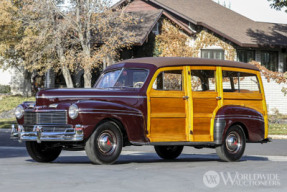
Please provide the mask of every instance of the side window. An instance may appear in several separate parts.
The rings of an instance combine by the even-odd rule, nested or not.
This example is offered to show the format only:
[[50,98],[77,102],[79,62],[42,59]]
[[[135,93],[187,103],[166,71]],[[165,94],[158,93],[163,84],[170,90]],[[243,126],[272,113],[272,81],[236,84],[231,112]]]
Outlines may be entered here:
[[182,70],[174,70],[172,71],[165,71],[160,73],[157,77],[153,85],[153,89],[160,90],[182,90]]
[[223,76],[223,92],[233,92],[248,93],[252,93],[256,92],[260,93],[260,89],[258,80],[256,75],[251,73],[240,72],[228,71],[224,71],[222,72]]
[[192,91],[206,91],[215,92],[216,90],[216,86],[215,71],[213,70],[193,70],[191,71]]

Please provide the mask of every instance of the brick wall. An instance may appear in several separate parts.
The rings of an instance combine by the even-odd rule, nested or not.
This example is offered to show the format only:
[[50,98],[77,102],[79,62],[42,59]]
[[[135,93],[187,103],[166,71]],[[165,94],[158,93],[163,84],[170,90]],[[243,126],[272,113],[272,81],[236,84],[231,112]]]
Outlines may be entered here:
[[266,78],[263,75],[262,77],[263,83],[266,99],[268,111],[271,112],[274,108],[278,109],[280,113],[285,114],[287,114],[287,94],[285,97],[284,95],[282,91],[281,92],[282,87],[287,87],[287,84],[278,84],[272,80],[268,83]]

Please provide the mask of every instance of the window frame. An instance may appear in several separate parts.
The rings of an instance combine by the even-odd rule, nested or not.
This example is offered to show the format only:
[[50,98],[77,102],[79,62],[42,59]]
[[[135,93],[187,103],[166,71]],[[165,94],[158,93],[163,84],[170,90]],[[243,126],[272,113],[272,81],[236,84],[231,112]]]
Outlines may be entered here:
[[[277,72],[279,71],[279,52],[277,51],[262,50],[260,53],[261,63],[261,65],[265,67],[269,70]],[[276,59],[276,63],[274,65],[275,69],[272,69],[273,67],[271,59],[271,55],[273,54],[277,57],[275,57]],[[264,55],[262,54],[269,54],[269,58],[268,63],[263,62],[263,59]]]
[[[107,73],[115,71],[120,70],[120,73],[116,81],[118,81],[118,80],[120,77],[122,73],[125,69],[130,70],[143,70],[147,71],[147,75],[142,86],[143,87],[137,88],[139,87],[129,87],[132,89],[140,89],[144,87],[144,86],[147,82],[147,80],[150,74],[150,70],[146,68],[137,68],[133,67],[129,68],[127,67],[123,67],[121,68],[117,68],[110,70],[106,71],[100,75],[96,82],[95,83],[93,87],[93,88],[98,89],[109,89],[107,88],[97,88],[98,84],[99,84],[102,77]],[[121,88],[129,88],[124,86]],[[109,87],[112,88],[118,88],[116,87]]]
[[[225,50],[223,49],[201,49],[201,58],[210,59],[216,59],[218,58],[214,58],[214,52],[218,52],[222,53],[223,57],[224,58],[218,60],[225,60]],[[203,51],[207,51],[211,53],[212,57],[203,57]]]
[[[199,68],[197,69],[193,67],[191,68],[191,72],[194,71],[212,71],[214,72],[214,76],[213,77],[215,81],[214,85],[215,89],[213,90],[205,90],[197,91],[192,89],[192,92],[218,92],[217,81],[217,72],[216,74],[217,69],[216,68],[212,68],[208,67],[209,68],[203,67],[200,69]],[[193,87],[192,82],[191,83],[191,87]],[[193,75],[192,76],[192,72],[190,75],[191,75],[191,79]],[[210,89],[210,86],[209,87]]]
[[[252,52],[252,56],[253,56],[252,60],[256,60],[256,55],[255,50],[249,50],[243,49],[240,49],[236,50],[237,57],[237,61],[246,63],[251,62],[247,60],[247,58],[248,52]],[[239,54],[240,52],[244,54],[244,60],[240,60],[239,58]]]
[[[263,96],[262,97],[263,92],[263,88],[259,77],[261,72],[247,69],[243,69],[230,67],[222,67],[221,72],[221,89],[223,96],[224,99],[231,99],[242,100],[246,99],[250,100],[254,99],[255,100],[262,100]],[[234,92],[223,92],[223,71],[229,71],[247,73],[254,74],[256,77],[259,84],[259,86],[260,92],[256,93],[252,93]]]
[[[175,69],[160,70],[156,75],[155,73],[155,78],[152,82],[151,80],[152,87],[151,85],[152,89],[152,90],[157,91],[171,91],[184,92],[185,90],[185,86],[184,82],[185,84],[184,77],[184,68],[179,69],[177,68],[173,68]],[[181,90],[173,89],[157,89],[153,88],[153,84],[157,81],[158,76],[163,73],[167,71],[181,71]],[[164,86],[164,81],[163,84]]]

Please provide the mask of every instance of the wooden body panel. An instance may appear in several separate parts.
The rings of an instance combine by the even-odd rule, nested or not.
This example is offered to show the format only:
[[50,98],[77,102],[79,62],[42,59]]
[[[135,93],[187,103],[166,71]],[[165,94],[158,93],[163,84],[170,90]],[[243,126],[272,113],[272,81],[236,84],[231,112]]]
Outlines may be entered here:
[[193,135],[197,137],[193,139],[195,140],[193,141],[211,141],[210,128],[211,124],[211,120],[213,117],[213,113],[216,108],[218,104],[217,100],[215,98],[203,98],[197,99],[199,98],[193,98]]
[[[187,117],[188,112],[187,107],[187,101],[183,98],[186,94],[186,89],[184,86],[182,91],[178,91],[156,90],[150,87],[149,98],[149,111],[150,119],[149,136],[148,136],[151,142],[157,142],[180,141],[187,141],[186,137]],[[155,78],[151,81],[154,81],[158,74],[163,71],[169,70],[169,68],[164,68],[158,71],[154,76]],[[184,73],[183,67],[173,67],[172,70],[182,70]],[[186,81],[182,78],[183,83]]]
[[[192,94],[193,109],[192,113],[193,117],[193,141],[198,142],[207,142],[212,141],[211,128],[212,126],[213,128],[213,123],[212,119],[214,119],[214,115],[213,114],[215,110],[218,106],[218,100],[215,98],[219,95],[217,91],[218,89],[216,85],[216,91],[193,91]],[[191,70],[214,70],[215,73],[216,71],[216,67],[203,67],[193,66],[192,65]],[[215,79],[219,79],[216,76],[215,74]],[[217,82],[214,83],[217,84]]]
[[161,141],[186,141],[185,130],[185,118],[186,120],[185,100],[183,100],[181,92],[179,92],[179,97],[168,97],[170,96],[162,97],[154,97],[156,98],[151,97],[151,126],[150,132],[151,136],[151,140],[154,142]]

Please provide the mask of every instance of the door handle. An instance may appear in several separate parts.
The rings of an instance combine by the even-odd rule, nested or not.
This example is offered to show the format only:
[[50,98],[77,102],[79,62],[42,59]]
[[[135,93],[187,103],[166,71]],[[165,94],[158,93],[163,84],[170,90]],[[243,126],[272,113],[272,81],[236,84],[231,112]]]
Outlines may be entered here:
[[189,96],[183,96],[184,101],[185,100],[189,99]]
[[217,100],[221,100],[223,98],[219,97],[216,97]]

